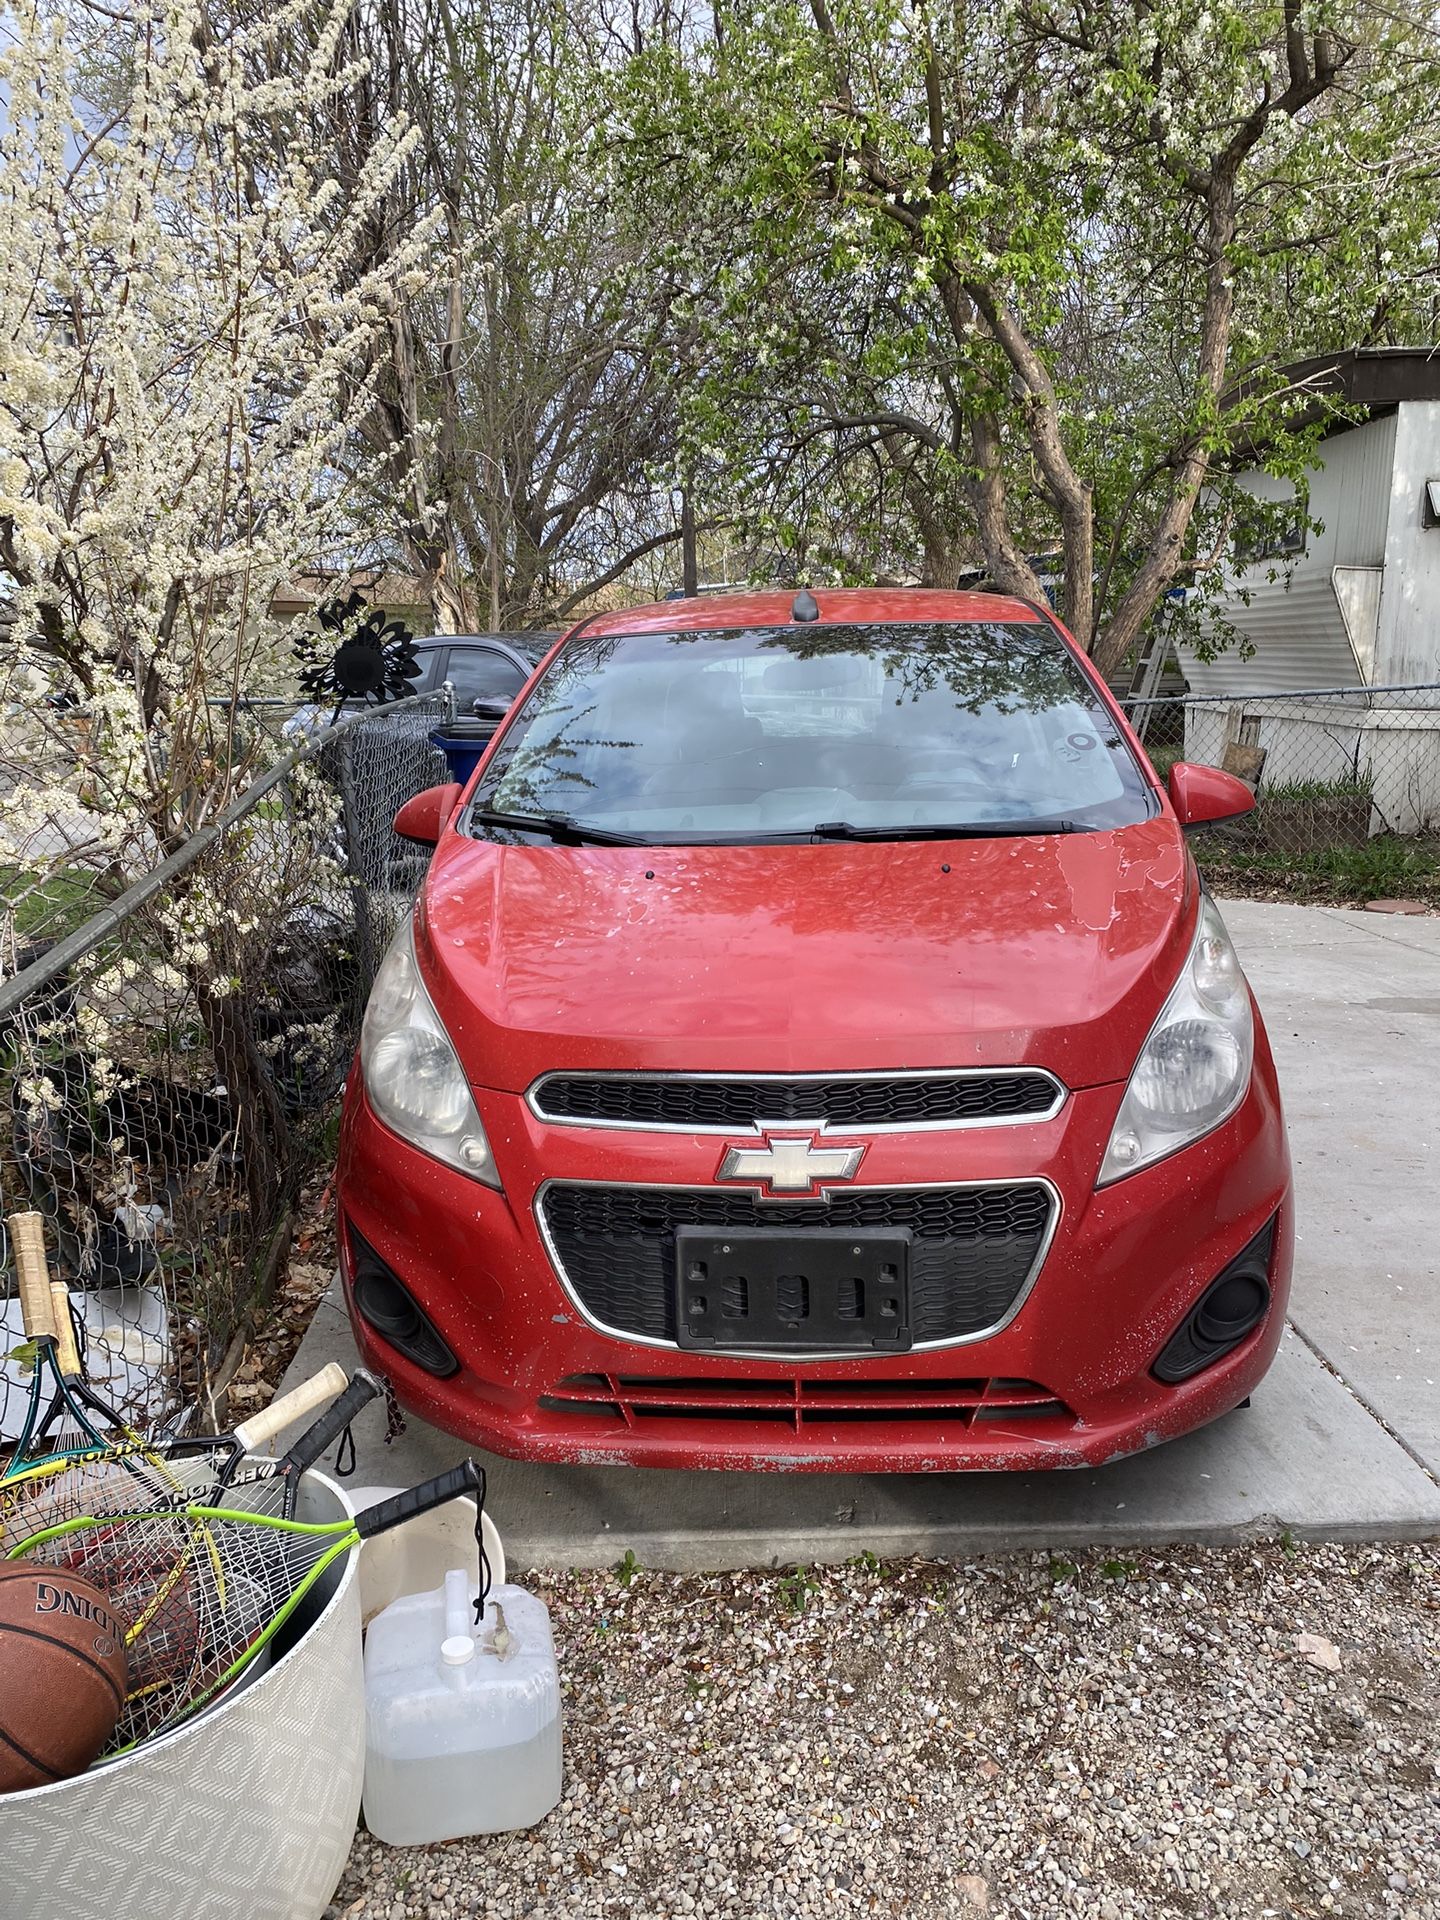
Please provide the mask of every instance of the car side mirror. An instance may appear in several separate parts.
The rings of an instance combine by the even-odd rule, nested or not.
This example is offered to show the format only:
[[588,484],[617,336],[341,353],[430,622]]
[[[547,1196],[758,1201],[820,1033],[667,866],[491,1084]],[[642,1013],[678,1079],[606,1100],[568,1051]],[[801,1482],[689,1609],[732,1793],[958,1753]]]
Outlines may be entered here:
[[498,726],[508,713],[513,703],[501,697],[476,697],[471,704],[471,710],[474,716]]
[[401,838],[425,846],[434,846],[461,797],[462,789],[459,783],[453,782],[424,789],[405,802],[394,815],[394,831]]
[[1196,763],[1177,762],[1170,769],[1167,783],[1170,800],[1180,825],[1187,831],[1216,824],[1242,816],[1255,808],[1255,794],[1243,780],[1220,769]]

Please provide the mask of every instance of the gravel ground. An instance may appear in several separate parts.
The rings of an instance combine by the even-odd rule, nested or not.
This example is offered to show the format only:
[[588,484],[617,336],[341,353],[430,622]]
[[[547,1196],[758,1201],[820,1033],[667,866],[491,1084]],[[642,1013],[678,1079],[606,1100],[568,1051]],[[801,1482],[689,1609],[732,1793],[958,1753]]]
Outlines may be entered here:
[[840,1568],[700,1578],[650,1573],[531,1577],[552,1606],[565,1688],[567,1769],[564,1801],[536,1831],[397,1851],[360,1834],[330,1916],[664,1916],[992,1916],[1015,1920],[1337,1915],[1424,1920],[1440,1914],[1440,1548],[1409,1546],[1288,1548],[1283,1544],[1075,1561],[1032,1556],[963,1565],[863,1560]]

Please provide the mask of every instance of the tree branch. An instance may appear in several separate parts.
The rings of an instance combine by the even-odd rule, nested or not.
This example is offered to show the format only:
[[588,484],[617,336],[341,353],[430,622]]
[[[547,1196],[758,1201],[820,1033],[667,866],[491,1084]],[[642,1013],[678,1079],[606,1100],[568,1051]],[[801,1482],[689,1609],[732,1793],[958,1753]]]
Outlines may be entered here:
[[[648,554],[679,541],[683,531],[678,527],[658,534],[636,544],[607,570],[551,607],[551,617],[562,621],[571,610],[618,578],[631,566]],[[715,530],[728,523],[720,519],[712,519],[697,523],[696,532],[701,533]]]
[[1066,619],[1080,645],[1088,650],[1093,636],[1093,584],[1094,562],[1093,509],[1090,488],[1074,470],[1063,441],[1056,393],[1047,366],[1022,329],[1019,320],[994,287],[982,282],[965,282],[965,292],[977,308],[1023,384],[1027,395],[1025,422],[1030,445],[1053,496],[1062,528],[1064,552],[1064,598]]

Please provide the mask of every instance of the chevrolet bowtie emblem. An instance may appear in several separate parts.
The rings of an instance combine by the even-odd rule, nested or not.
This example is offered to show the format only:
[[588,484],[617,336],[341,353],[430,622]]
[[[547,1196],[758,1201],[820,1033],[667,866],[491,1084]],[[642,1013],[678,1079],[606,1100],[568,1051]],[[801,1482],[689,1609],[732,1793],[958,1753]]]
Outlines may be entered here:
[[866,1150],[863,1145],[833,1146],[822,1143],[814,1133],[806,1135],[763,1136],[763,1145],[727,1147],[716,1176],[718,1180],[755,1184],[763,1197],[825,1198],[825,1182],[852,1179]]

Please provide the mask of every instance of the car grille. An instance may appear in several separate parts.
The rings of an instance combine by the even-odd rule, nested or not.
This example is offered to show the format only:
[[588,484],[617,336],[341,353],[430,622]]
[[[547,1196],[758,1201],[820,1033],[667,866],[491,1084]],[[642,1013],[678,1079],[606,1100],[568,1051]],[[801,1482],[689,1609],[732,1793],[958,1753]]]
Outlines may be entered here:
[[903,1425],[923,1421],[973,1428],[1002,1423],[1008,1432],[1075,1421],[1072,1410],[1046,1387],[1032,1381],[1015,1379],[819,1381],[798,1377],[771,1380],[706,1376],[691,1378],[583,1374],[564,1377],[539,1399],[543,1409],[606,1424],[636,1427],[647,1421],[695,1420],[740,1425],[780,1425],[817,1437],[835,1427]]
[[609,1330],[654,1341],[674,1342],[675,1231],[679,1226],[751,1227],[773,1232],[811,1228],[889,1227],[911,1231],[909,1280],[912,1337],[917,1344],[972,1338],[1004,1321],[1028,1284],[1046,1244],[1056,1202],[1049,1186],[1031,1181],[971,1187],[871,1189],[832,1192],[823,1210],[807,1204],[799,1214],[741,1192],[550,1183],[537,1198],[537,1215],[562,1276],[590,1318]]
[[1064,1089],[1052,1075],[1037,1068],[888,1076],[634,1076],[579,1073],[547,1075],[532,1091],[532,1106],[541,1117],[561,1122],[629,1127],[729,1130],[769,1121],[826,1123],[837,1128],[909,1127],[930,1125],[997,1124],[1050,1117],[1064,1100]]

